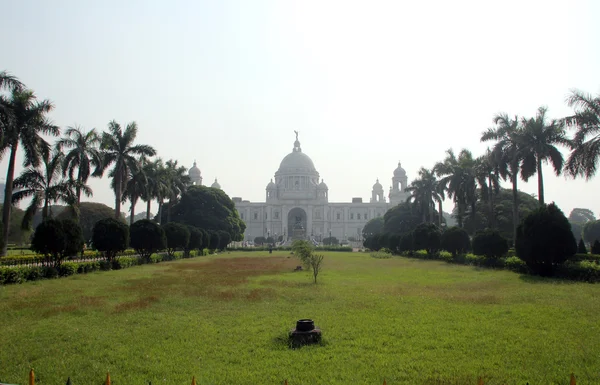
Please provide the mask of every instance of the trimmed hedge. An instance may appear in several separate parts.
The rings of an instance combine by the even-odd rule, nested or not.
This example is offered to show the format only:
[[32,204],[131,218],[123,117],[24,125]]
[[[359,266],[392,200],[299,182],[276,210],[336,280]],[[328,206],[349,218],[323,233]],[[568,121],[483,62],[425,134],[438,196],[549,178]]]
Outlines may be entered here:
[[[314,248],[315,251],[325,251],[346,252],[352,252],[354,248],[347,246],[319,246]],[[248,252],[263,251],[269,251],[269,247],[232,247],[227,249],[227,251],[244,251]],[[292,251],[292,248],[288,246],[279,247],[273,248],[273,251]]]

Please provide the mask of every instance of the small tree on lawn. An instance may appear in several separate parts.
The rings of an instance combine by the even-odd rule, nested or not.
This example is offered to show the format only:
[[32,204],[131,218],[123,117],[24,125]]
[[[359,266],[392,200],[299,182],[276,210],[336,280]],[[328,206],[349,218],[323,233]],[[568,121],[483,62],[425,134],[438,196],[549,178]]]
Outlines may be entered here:
[[295,240],[292,244],[292,251],[295,256],[301,261],[305,268],[309,268],[309,259],[312,254],[313,250],[313,245],[309,242],[305,240]]
[[149,262],[152,254],[165,249],[167,245],[166,237],[163,228],[155,222],[147,219],[143,219],[133,223],[130,228],[131,247],[136,251],[144,261]]
[[478,255],[482,255],[488,258],[499,258],[505,255],[508,251],[508,241],[496,230],[487,229],[482,231],[478,231],[474,236],[472,244],[474,254]]
[[600,242],[599,240],[595,240],[591,247],[591,253],[596,255],[600,255]]
[[462,228],[458,227],[451,227],[445,230],[441,237],[441,248],[451,253],[455,258],[458,253],[465,253],[470,249],[471,243],[468,232]]
[[309,257],[308,258],[308,265],[312,271],[314,282],[316,285],[317,281],[317,277],[320,272],[322,269],[322,264],[324,257],[324,255],[311,253]]
[[220,230],[222,231],[218,231],[218,235],[219,239],[218,246],[219,250],[225,250],[231,241],[232,240],[231,236],[228,232],[224,231]]
[[415,250],[426,250],[428,254],[432,254],[433,252],[438,250],[440,246],[441,237],[441,233],[438,227],[431,223],[423,223],[418,225],[413,232],[413,238],[414,246],[413,244]]
[[31,249],[36,252],[44,255],[46,265],[52,265],[56,267],[60,266],[62,259],[62,255],[65,248],[65,236],[62,224],[61,222],[53,219],[49,219],[39,224],[35,230],[31,244]]
[[259,236],[254,238],[254,245],[262,245],[264,244],[266,240],[265,237]]
[[577,253],[580,254],[587,254],[587,249],[584,241],[582,237],[580,240],[579,240]]
[[202,230],[192,226],[188,226],[188,228],[190,235],[188,244],[185,250],[186,256],[189,256],[190,251],[193,250],[197,250],[202,248],[203,242],[203,234]]
[[129,229],[126,224],[113,218],[106,218],[96,222],[93,232],[92,241],[94,248],[104,253],[108,261],[113,261],[117,253],[126,250],[129,244]]
[[202,245],[200,248],[200,249],[203,253],[204,249],[209,249],[210,245],[210,243],[211,235],[209,231],[203,229],[199,229],[202,233]]
[[219,246],[219,234],[215,231],[209,231],[210,236],[209,239],[209,244],[208,248],[211,250],[217,250]]
[[169,256],[173,256],[175,252],[179,249],[183,249],[187,248],[190,238],[190,232],[186,226],[182,224],[174,222],[170,222],[162,226],[166,237],[166,242],[167,252]]
[[63,259],[66,258],[71,257],[83,252],[83,246],[85,242],[84,240],[82,227],[79,224],[79,223],[71,219],[65,219],[60,221],[62,226],[65,239],[65,246],[63,252]]
[[552,275],[556,266],[564,262],[576,253],[577,245],[568,220],[560,209],[554,203],[546,206],[545,205],[534,211],[524,218],[517,230],[517,235],[515,243],[515,247],[518,257],[522,259],[533,272],[545,276]]

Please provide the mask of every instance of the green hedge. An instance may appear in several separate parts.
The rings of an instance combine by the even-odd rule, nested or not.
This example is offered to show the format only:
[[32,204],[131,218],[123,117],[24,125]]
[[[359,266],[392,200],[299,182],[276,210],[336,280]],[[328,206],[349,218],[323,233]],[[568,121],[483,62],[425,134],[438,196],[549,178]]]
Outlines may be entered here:
[[[353,251],[352,247],[346,246],[319,246],[315,247],[315,251],[325,251],[346,252],[351,252]],[[234,247],[226,249],[229,251],[237,251],[254,252],[261,251],[259,252],[269,251],[269,247]],[[288,246],[278,247],[272,249],[275,251],[290,251],[293,249]]]

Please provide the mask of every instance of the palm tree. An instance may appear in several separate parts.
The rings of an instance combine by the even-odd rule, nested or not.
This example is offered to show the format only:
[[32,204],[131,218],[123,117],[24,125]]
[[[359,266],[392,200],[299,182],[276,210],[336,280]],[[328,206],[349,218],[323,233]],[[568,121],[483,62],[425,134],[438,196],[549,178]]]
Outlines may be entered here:
[[135,208],[138,200],[148,194],[149,186],[146,174],[147,167],[145,167],[148,161],[144,156],[142,156],[137,167],[131,170],[127,181],[123,198],[129,199],[131,203],[130,214],[130,225],[134,224]]
[[572,143],[572,151],[566,165],[566,170],[572,177],[583,176],[588,179],[594,176],[597,170],[597,165],[600,159],[600,93],[595,97],[577,90],[573,90],[567,100],[568,106],[575,108],[575,114],[564,119],[569,126],[576,127],[577,130]]
[[544,192],[542,164],[550,162],[555,170],[556,175],[560,175],[564,164],[564,159],[562,154],[556,145],[560,145],[571,147],[571,141],[566,137],[564,127],[560,121],[556,120],[547,121],[546,117],[547,107],[539,107],[535,118],[523,119],[522,124],[523,128],[522,135],[520,135],[523,160],[522,159],[521,174],[523,179],[525,180],[537,173],[538,179],[538,198],[541,205],[544,205]]
[[488,148],[485,154],[476,159],[476,178],[480,186],[481,196],[483,201],[488,203],[489,207],[489,221],[488,226],[493,229],[495,226],[494,198],[499,192],[500,186],[499,181],[500,177],[499,172],[499,167],[490,149]]
[[[10,100],[2,95],[0,95],[0,149],[4,144],[4,134],[5,132],[14,120],[14,116],[11,112],[11,109],[9,108]],[[14,90],[21,90],[25,87],[17,78],[11,75],[5,71],[0,71],[0,91],[5,90],[13,91]]]
[[40,159],[44,151],[50,152],[50,145],[43,139],[42,135],[58,136],[61,130],[52,124],[46,116],[54,108],[49,100],[37,101],[33,92],[29,90],[13,90],[6,106],[13,118],[5,133],[5,146],[3,146],[2,151],[9,149],[9,161],[6,179],[5,194],[3,209],[3,237],[4,241],[1,255],[6,255],[8,235],[10,224],[10,217],[16,156],[20,143],[24,152],[24,167],[30,166],[37,167],[40,163]]
[[[70,180],[77,182],[76,191],[76,202],[78,206],[81,201],[81,186],[85,185],[90,176],[98,175],[102,167],[102,156],[99,147],[101,140],[95,129],[85,132],[79,127],[68,127],[65,133],[65,137],[61,138],[56,145],[57,149],[61,151],[66,148],[72,149],[64,155],[63,175],[69,175]],[[96,168],[92,174],[92,167]],[[74,176],[77,169],[77,177]]]
[[123,189],[127,182],[127,178],[130,173],[135,170],[138,164],[138,160],[135,156],[153,156],[156,152],[151,146],[145,145],[134,145],[133,143],[137,135],[137,126],[135,122],[129,123],[123,131],[120,125],[113,120],[108,124],[108,132],[102,132],[102,143],[101,147],[104,152],[103,157],[103,170],[113,164],[115,164],[109,175],[113,179],[112,184],[115,194],[115,218],[119,220],[121,212],[121,205],[123,194]]
[[433,170],[438,177],[441,177],[439,183],[447,192],[449,197],[452,197],[458,208],[458,222],[460,227],[464,227],[464,220],[467,206],[470,206],[470,214],[473,218],[476,213],[475,205],[477,200],[477,186],[475,174],[475,167],[476,163],[470,151],[462,149],[457,158],[451,148],[446,153],[446,157],[443,162],[439,162],[435,165]]
[[516,237],[517,229],[519,222],[519,215],[518,184],[518,180],[522,158],[521,149],[521,143],[523,142],[520,138],[522,131],[521,121],[517,116],[511,118],[505,113],[494,116],[493,120],[496,127],[487,129],[481,136],[481,141],[484,142],[492,140],[496,141],[491,155],[498,167],[499,174],[504,180],[509,179],[512,183],[513,205],[513,242]]
[[167,209],[167,223],[170,222],[171,216],[171,208],[174,201],[179,198],[191,183],[191,181],[184,166],[178,166],[178,162],[175,160],[168,160],[165,164],[165,168],[166,184],[168,188],[166,197],[168,198]]
[[[30,167],[23,171],[21,175],[14,180],[14,187],[18,189],[12,196],[12,202],[17,203],[27,198],[31,198],[31,202],[25,212],[22,224],[23,229],[29,229],[33,218],[37,211],[42,207],[42,221],[52,217],[51,206],[54,202],[62,201],[70,204],[75,202],[75,195],[73,191],[74,183],[66,179],[62,178],[62,166],[64,158],[63,154],[56,150],[54,152],[44,151],[42,155],[42,168]],[[77,186],[88,194],[92,192],[86,187]]]
[[[441,211],[441,205],[444,198],[440,194],[438,182],[433,171],[422,168],[419,171],[419,178],[414,181],[404,190],[412,195],[408,198],[408,202],[414,202],[420,209],[423,222],[433,222],[434,220],[435,202],[439,205]],[[442,214],[440,210],[440,219]]]

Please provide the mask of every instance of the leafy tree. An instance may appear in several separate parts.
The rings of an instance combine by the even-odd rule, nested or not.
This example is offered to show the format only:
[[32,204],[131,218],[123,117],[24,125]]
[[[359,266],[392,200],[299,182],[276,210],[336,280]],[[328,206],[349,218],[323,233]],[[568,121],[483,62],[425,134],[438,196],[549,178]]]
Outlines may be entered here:
[[[5,131],[15,123],[14,111],[11,110],[10,105],[10,100],[6,98],[0,93],[0,148],[4,148],[4,137]],[[0,71],[0,91],[6,90],[9,91],[20,91],[25,87],[23,83],[18,80],[19,79],[5,71]]]
[[572,232],[577,242],[578,242],[583,239],[582,237],[583,229],[584,225],[583,227],[581,224],[574,222],[570,222],[571,226]]
[[413,232],[413,245],[416,250],[420,250],[424,249],[430,254],[436,251],[440,248],[441,237],[441,233],[439,228],[435,225],[431,223],[423,223],[418,225]]
[[98,221],[94,226],[92,238],[93,247],[98,250],[104,253],[108,261],[112,261],[118,252],[126,250],[129,244],[130,235],[128,226],[124,223],[114,218],[106,218]]
[[231,236],[228,232],[221,230],[217,232],[219,237],[219,241],[218,248],[221,250],[225,250],[231,241],[232,241]]
[[587,254],[587,249],[583,240],[584,239],[579,239],[577,253],[580,254]]
[[362,235],[364,240],[365,239],[371,235],[380,233],[383,229],[384,223],[384,218],[382,217],[375,217],[368,221],[365,225],[362,230]]
[[216,231],[209,231],[209,239],[208,248],[211,250],[216,250],[218,249],[220,244],[219,233]]
[[69,219],[65,219],[60,221],[63,229],[65,240],[65,247],[63,251],[63,258],[75,256],[79,253],[83,252],[83,248],[84,242],[83,234],[81,226],[76,221]]
[[[411,194],[407,201],[414,202],[421,214],[422,222],[435,222],[435,205],[437,202],[441,213],[444,196],[440,193],[439,186],[444,184],[440,184],[436,178],[434,171],[421,168],[419,171],[419,178],[413,181],[405,190],[407,192]],[[437,219],[437,223],[441,225],[441,218],[438,214]]]
[[415,227],[421,223],[421,218],[413,203],[403,202],[392,208],[387,211],[384,216],[384,222],[383,233],[400,234],[410,233]]
[[473,252],[477,255],[482,255],[488,258],[499,258],[507,254],[509,248],[507,239],[502,236],[498,230],[487,229],[478,231],[473,238],[472,244]]
[[134,223],[129,227],[130,241],[130,245],[144,260],[149,261],[152,254],[165,249],[167,246],[166,232],[163,228],[154,222],[149,220],[144,219]]
[[596,220],[594,221],[590,221],[585,224],[583,228],[583,237],[584,241],[590,244],[591,244],[596,240],[600,239],[600,220]]
[[596,239],[592,245],[591,250],[591,254],[598,255],[600,255],[600,241]]
[[169,255],[173,255],[176,250],[180,249],[187,249],[190,239],[190,231],[187,226],[179,223],[168,223],[162,226],[162,227],[166,236],[167,251]]
[[66,239],[64,230],[61,222],[53,219],[50,219],[39,224],[34,233],[31,245],[31,249],[36,252],[44,255],[47,264],[51,264],[57,267],[61,264],[63,252],[64,252],[66,244]]
[[[331,236],[333,237],[328,237],[324,238],[322,242],[323,242],[324,245],[332,246],[335,245],[339,245],[339,240],[335,237]],[[383,221],[384,220],[380,221],[383,222]]]
[[255,237],[254,240],[253,239],[255,245],[262,245],[266,242],[266,238],[262,236],[258,236],[260,237]]
[[319,274],[322,270],[322,264],[324,259],[324,255],[311,253],[308,259],[307,258],[307,263],[312,272],[313,277],[315,285],[317,282],[317,278]]
[[303,265],[307,268],[309,267],[308,263],[314,249],[313,245],[309,242],[305,240],[294,240],[292,244],[292,251],[295,256],[301,261]]
[[368,249],[375,251],[377,251],[381,249],[381,247],[379,243],[379,238],[381,234],[376,233],[376,234],[369,235],[363,242],[363,246]]
[[242,240],[245,229],[245,223],[241,220],[233,202],[222,190],[210,188],[203,186],[190,186],[183,194],[180,201],[172,207],[172,221],[185,224],[208,230],[218,231],[220,230],[229,233],[232,241],[238,241]]
[[202,245],[200,248],[201,250],[208,249],[210,248],[210,244],[211,238],[210,232],[203,229],[199,229],[202,233]]
[[270,236],[266,238],[266,243],[269,244],[273,244],[275,243],[275,239],[271,236]]
[[[187,169],[183,166],[179,166],[177,160],[168,160],[165,164],[164,176],[166,179],[165,183],[168,187],[167,194],[168,199],[166,215],[166,223],[171,222],[171,210],[175,201],[177,201],[191,184],[191,180],[187,174]],[[161,216],[161,224],[163,219]]]
[[575,254],[577,250],[577,245],[571,230],[569,222],[561,210],[554,203],[546,206],[541,207],[524,218],[518,229],[515,247],[517,254],[527,265],[533,272],[542,275],[552,275],[556,266],[562,263]]
[[121,213],[121,205],[124,187],[126,186],[128,175],[139,167],[137,156],[154,156],[156,152],[151,146],[145,145],[134,145],[138,128],[135,122],[129,123],[123,131],[120,125],[113,120],[108,125],[108,132],[102,132],[102,139],[101,148],[104,152],[103,161],[103,170],[112,165],[114,165],[109,175],[112,179],[112,184],[115,194],[115,212],[114,217],[118,219]]
[[[79,213],[78,217],[82,230],[84,239],[89,242],[92,238],[94,226],[99,220],[114,216],[114,209],[101,203],[91,202],[81,202],[79,206]],[[56,219],[77,219],[71,210],[61,210],[57,216],[56,214]],[[125,219],[121,217],[120,221],[125,223]],[[58,211],[55,207],[52,211]],[[37,223],[34,218],[34,223]]]
[[202,230],[199,229],[192,226],[188,226],[188,228],[190,235],[188,244],[186,250],[186,255],[187,253],[189,256],[189,251],[192,250],[202,249],[203,245],[203,234]]
[[[26,210],[23,220],[22,225],[24,229],[30,228],[34,216],[39,209],[42,208],[42,221],[52,216],[51,207],[52,203],[60,201],[75,205],[75,196],[72,189],[73,185],[70,181],[61,178],[63,157],[62,153],[57,151],[51,152],[47,149],[42,151],[42,162],[43,166],[41,170],[34,167],[30,167],[22,172],[20,176],[14,180],[14,187],[18,190],[13,195],[12,200],[15,204],[25,199],[31,198],[30,204]],[[88,195],[92,194],[90,189],[86,186],[78,186]]]
[[516,115],[513,119],[503,112],[502,114],[495,115],[493,120],[496,127],[487,129],[481,136],[481,142],[492,141],[496,141],[491,154],[495,163],[498,167],[498,173],[504,180],[509,179],[512,184],[512,204],[513,232],[512,239],[516,239],[517,228],[519,224],[519,206],[518,181],[522,160],[522,142],[521,136],[522,130],[521,121]]
[[543,174],[542,163],[550,163],[553,167],[556,175],[560,175],[564,164],[564,160],[561,152],[557,147],[558,144],[566,147],[571,147],[571,142],[566,136],[563,124],[557,120],[547,121],[546,115],[547,107],[539,107],[535,118],[523,119],[523,130],[520,136],[521,141],[522,165],[522,175],[525,180],[537,173],[538,179],[538,198],[540,203],[544,205],[544,195]]
[[573,90],[567,101],[569,106],[574,108],[575,114],[566,118],[565,121],[568,125],[577,129],[577,130],[572,142],[573,148],[566,165],[566,171],[573,176],[583,176],[588,179],[594,176],[597,170],[598,161],[600,160],[600,94],[595,97],[577,90]]
[[413,234],[411,233],[407,233],[400,236],[400,240],[398,246],[398,251],[401,252],[411,251],[414,250]]
[[[65,176],[68,174],[70,180],[75,182],[75,193],[77,206],[81,203],[82,186],[85,186],[85,191],[92,192],[86,185],[90,176],[94,175],[98,176],[99,172],[102,167],[102,155],[99,149],[101,140],[95,129],[85,132],[79,127],[68,127],[65,132],[65,136],[58,141],[56,145],[58,151],[62,153],[65,149],[71,149],[64,154],[62,171]],[[77,169],[77,176],[74,175]]]
[[585,208],[575,208],[571,210],[568,218],[570,223],[575,223],[584,224],[588,222],[597,220],[592,210]]
[[[9,158],[6,179],[2,221],[3,225],[2,237],[4,245],[0,253],[1,257],[6,255],[6,251],[10,222],[11,202],[13,194],[13,185],[17,151],[20,143],[24,153],[24,167],[37,167],[40,163],[41,154],[43,150],[49,151],[49,144],[44,140],[43,135],[58,136],[61,130],[50,122],[46,115],[54,108],[49,100],[37,101],[33,91],[14,88],[9,99],[2,99],[3,112],[0,120],[11,124],[4,124],[4,139],[2,150],[9,150]],[[6,73],[2,81],[5,85],[14,83],[14,79],[8,79]]]
[[471,245],[471,243],[468,232],[462,228],[458,227],[450,227],[443,232],[441,238],[440,244],[442,249],[451,252],[455,256],[459,253],[463,253],[469,250]]

